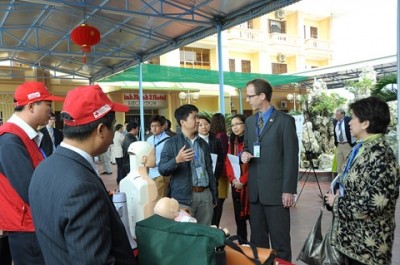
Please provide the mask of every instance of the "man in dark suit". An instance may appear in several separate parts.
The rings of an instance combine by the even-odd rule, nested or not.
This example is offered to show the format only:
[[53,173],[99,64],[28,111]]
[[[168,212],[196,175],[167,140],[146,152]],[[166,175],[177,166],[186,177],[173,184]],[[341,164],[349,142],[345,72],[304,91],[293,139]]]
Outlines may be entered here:
[[50,113],[50,118],[47,125],[39,130],[42,132],[43,136],[41,143],[41,146],[46,155],[46,157],[50,156],[54,152],[56,148],[61,142],[63,138],[62,132],[59,129],[55,128],[55,126],[56,118],[54,113]]
[[294,118],[276,109],[271,105],[272,87],[266,80],[256,79],[247,83],[246,87],[247,93],[247,102],[258,112],[248,118],[245,123],[244,150],[241,156],[241,162],[249,164],[249,177],[248,181],[250,209],[251,242],[260,247],[270,247],[269,241],[272,248],[276,250],[279,257],[291,262],[290,221],[290,208],[294,203],[294,196],[297,192],[298,166],[298,156],[299,150]]
[[114,134],[115,112],[125,112],[129,110],[128,106],[112,102],[98,85],[90,85],[76,88],[68,92],[63,106],[62,117],[65,124],[64,131],[64,140],[53,154],[42,162],[34,172],[29,188],[29,198],[38,239],[46,264],[124,264],[128,265],[137,264],[135,259],[123,224],[117,211],[109,197],[108,193],[96,170],[93,158],[98,155],[105,152],[112,142]]
[[337,172],[341,172],[342,167],[345,160],[351,151],[353,144],[352,137],[350,133],[350,128],[349,124],[351,117],[345,115],[345,111],[342,109],[337,109],[335,115],[335,119],[333,120],[334,132],[334,141],[336,148],[336,165]]

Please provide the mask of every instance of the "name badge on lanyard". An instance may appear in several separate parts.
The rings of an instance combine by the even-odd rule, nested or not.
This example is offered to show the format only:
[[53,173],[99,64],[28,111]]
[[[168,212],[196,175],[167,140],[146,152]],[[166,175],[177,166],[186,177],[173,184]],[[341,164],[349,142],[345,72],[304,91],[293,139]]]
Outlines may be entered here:
[[199,180],[203,180],[205,179],[205,175],[203,167],[200,162],[199,157],[199,153],[198,147],[196,148],[195,149],[193,145],[193,148],[195,152],[194,162],[196,174],[197,174],[197,179]]
[[260,156],[260,144],[261,143],[258,142],[254,143],[253,150],[253,157],[259,158]]

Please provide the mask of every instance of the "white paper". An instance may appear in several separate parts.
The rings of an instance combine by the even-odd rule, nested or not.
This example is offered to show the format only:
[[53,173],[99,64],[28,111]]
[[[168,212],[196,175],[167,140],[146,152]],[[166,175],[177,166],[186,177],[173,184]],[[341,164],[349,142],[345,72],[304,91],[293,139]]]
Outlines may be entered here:
[[218,155],[213,153],[211,153],[212,165],[214,175],[215,173],[215,172],[217,160]]
[[235,179],[240,180],[240,170],[239,157],[236,155],[228,154],[227,156],[232,166],[234,174]]
[[[339,180],[339,178],[341,174],[338,174],[333,180],[331,183],[331,193],[334,194],[334,188]],[[339,191],[339,195],[342,196],[344,195],[344,191],[342,187],[340,185]]]

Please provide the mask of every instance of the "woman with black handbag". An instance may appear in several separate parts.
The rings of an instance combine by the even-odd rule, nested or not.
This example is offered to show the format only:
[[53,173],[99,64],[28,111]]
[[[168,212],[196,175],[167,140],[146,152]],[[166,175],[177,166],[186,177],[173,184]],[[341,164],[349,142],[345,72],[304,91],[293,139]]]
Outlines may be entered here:
[[357,139],[357,143],[353,148],[339,175],[335,180],[337,190],[335,194],[329,193],[325,196],[325,201],[332,209],[334,220],[332,230],[332,245],[345,256],[347,264],[366,264],[370,265],[377,264],[391,264],[395,225],[395,214],[396,202],[399,196],[400,172],[395,155],[385,139],[384,135],[390,122],[390,113],[387,103],[376,97],[368,97],[355,102],[349,105],[352,115],[352,119],[349,124],[351,133]]

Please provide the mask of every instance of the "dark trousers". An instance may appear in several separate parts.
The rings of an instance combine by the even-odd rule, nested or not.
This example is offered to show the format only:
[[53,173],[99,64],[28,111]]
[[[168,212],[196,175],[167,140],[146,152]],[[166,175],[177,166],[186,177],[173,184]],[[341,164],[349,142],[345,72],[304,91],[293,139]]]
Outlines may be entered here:
[[215,206],[212,220],[212,225],[219,227],[220,221],[222,216],[223,206],[225,199],[218,199],[216,208]]
[[9,246],[8,237],[9,236],[5,236],[0,238],[0,265],[11,265],[12,263],[11,255]]
[[123,168],[123,159],[122,157],[120,158],[115,158],[117,166],[117,183],[119,184],[120,180],[121,181],[125,176],[126,178],[125,171]]
[[9,239],[9,243],[12,257],[13,259],[14,265],[43,265],[45,264],[43,256],[38,242],[35,233],[31,232],[13,232],[8,235]]
[[[290,213],[289,208],[285,208],[282,206],[269,206],[263,205],[258,201],[255,203],[250,203],[250,213],[251,241],[253,243],[258,247],[271,248],[276,249],[278,257],[287,261],[291,261],[292,257],[291,251],[290,224]],[[271,247],[269,243],[271,240]]]
[[[234,212],[235,220],[237,228],[237,235],[244,240],[248,241],[247,226],[247,218],[240,215],[242,205],[240,201],[240,192],[237,192],[235,188],[233,186],[232,189],[232,195]],[[238,243],[242,244],[246,242],[240,242],[240,239]]]

